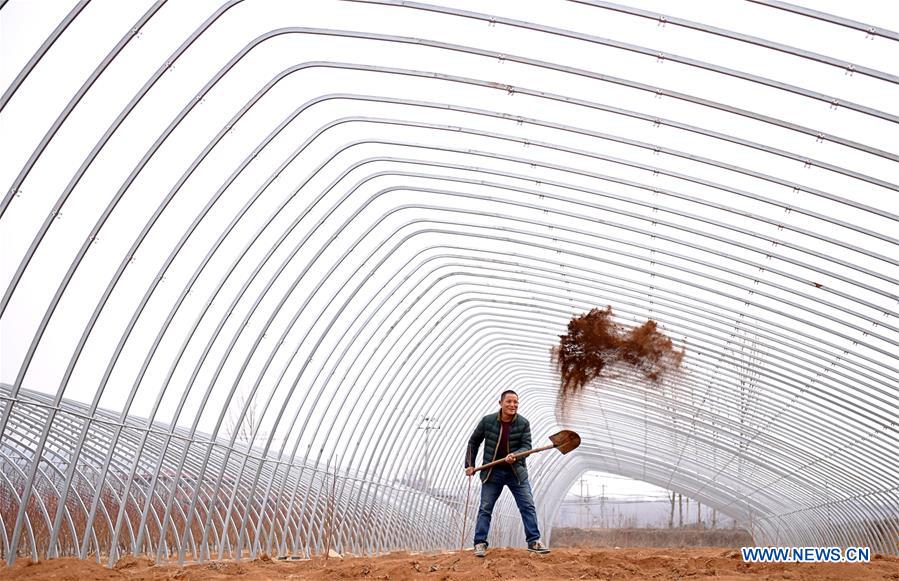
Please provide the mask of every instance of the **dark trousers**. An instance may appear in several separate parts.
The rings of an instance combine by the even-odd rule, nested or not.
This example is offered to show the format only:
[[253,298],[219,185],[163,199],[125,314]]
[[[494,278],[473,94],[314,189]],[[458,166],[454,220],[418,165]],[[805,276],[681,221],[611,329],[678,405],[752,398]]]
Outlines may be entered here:
[[520,483],[512,470],[494,470],[490,475],[488,481],[482,484],[480,505],[475,528],[474,543],[486,543],[491,521],[493,508],[499,497],[504,486],[509,488],[520,511],[524,527],[526,542],[532,542],[540,538],[536,512],[531,489],[528,480]]

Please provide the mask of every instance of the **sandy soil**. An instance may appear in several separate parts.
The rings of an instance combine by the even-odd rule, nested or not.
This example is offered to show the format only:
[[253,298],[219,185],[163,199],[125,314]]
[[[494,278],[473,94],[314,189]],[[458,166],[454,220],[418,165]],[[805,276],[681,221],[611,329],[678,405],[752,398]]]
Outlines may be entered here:
[[547,555],[532,555],[523,550],[503,549],[492,550],[485,559],[475,558],[469,550],[463,553],[423,554],[396,553],[376,558],[319,558],[313,561],[276,561],[264,556],[252,561],[219,561],[185,566],[169,565],[154,566],[149,559],[125,557],[112,569],[90,562],[68,558],[44,561],[36,564],[20,559],[11,569],[0,569],[0,579],[70,581],[93,579],[130,581],[195,580],[249,581],[301,579],[316,580],[364,579],[398,580],[419,579],[425,580],[558,579],[593,579],[620,580],[647,579],[676,579],[732,581],[749,579],[840,580],[899,580],[899,558],[878,556],[866,564],[751,564],[743,563],[738,551],[730,549],[558,549]]

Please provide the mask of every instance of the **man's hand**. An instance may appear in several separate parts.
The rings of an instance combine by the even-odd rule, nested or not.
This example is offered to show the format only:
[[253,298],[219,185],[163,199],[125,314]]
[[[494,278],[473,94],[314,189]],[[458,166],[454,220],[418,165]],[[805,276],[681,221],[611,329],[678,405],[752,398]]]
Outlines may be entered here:
[[509,454],[505,459],[506,462],[512,464],[510,463],[514,463],[517,459],[515,455],[513,454]]
[[475,470],[474,467],[469,467],[465,469],[465,474],[470,477],[474,475],[475,474]]

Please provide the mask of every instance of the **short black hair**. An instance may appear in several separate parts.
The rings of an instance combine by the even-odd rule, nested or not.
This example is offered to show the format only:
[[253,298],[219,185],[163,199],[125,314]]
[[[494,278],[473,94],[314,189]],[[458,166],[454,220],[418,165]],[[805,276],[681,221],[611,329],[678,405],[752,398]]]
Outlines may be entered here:
[[513,390],[506,390],[501,394],[499,402],[502,402],[507,394],[514,394],[517,398],[518,394]]

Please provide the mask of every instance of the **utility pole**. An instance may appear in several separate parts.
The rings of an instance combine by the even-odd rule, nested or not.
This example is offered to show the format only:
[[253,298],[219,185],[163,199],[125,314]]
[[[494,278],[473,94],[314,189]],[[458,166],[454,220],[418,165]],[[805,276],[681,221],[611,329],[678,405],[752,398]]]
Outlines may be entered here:
[[606,494],[605,492],[606,486],[605,484],[602,484],[600,502],[601,521],[602,523],[601,528],[608,528],[606,520],[605,508]]
[[422,416],[422,421],[420,425],[417,429],[424,431],[424,461],[423,488],[425,492],[429,487],[428,483],[429,473],[429,450],[430,432],[441,428],[437,425],[437,418],[425,416]]
[[581,488],[581,510],[578,511],[578,523],[582,529],[585,528],[584,523],[584,513],[587,508],[587,498],[584,494],[584,479],[583,475],[579,481]]
[[[580,528],[590,528],[592,525],[592,515],[590,509],[590,503],[592,499],[589,492],[589,483],[583,476],[579,481],[580,487],[581,509],[579,512]],[[586,495],[584,489],[586,483],[587,487]]]

